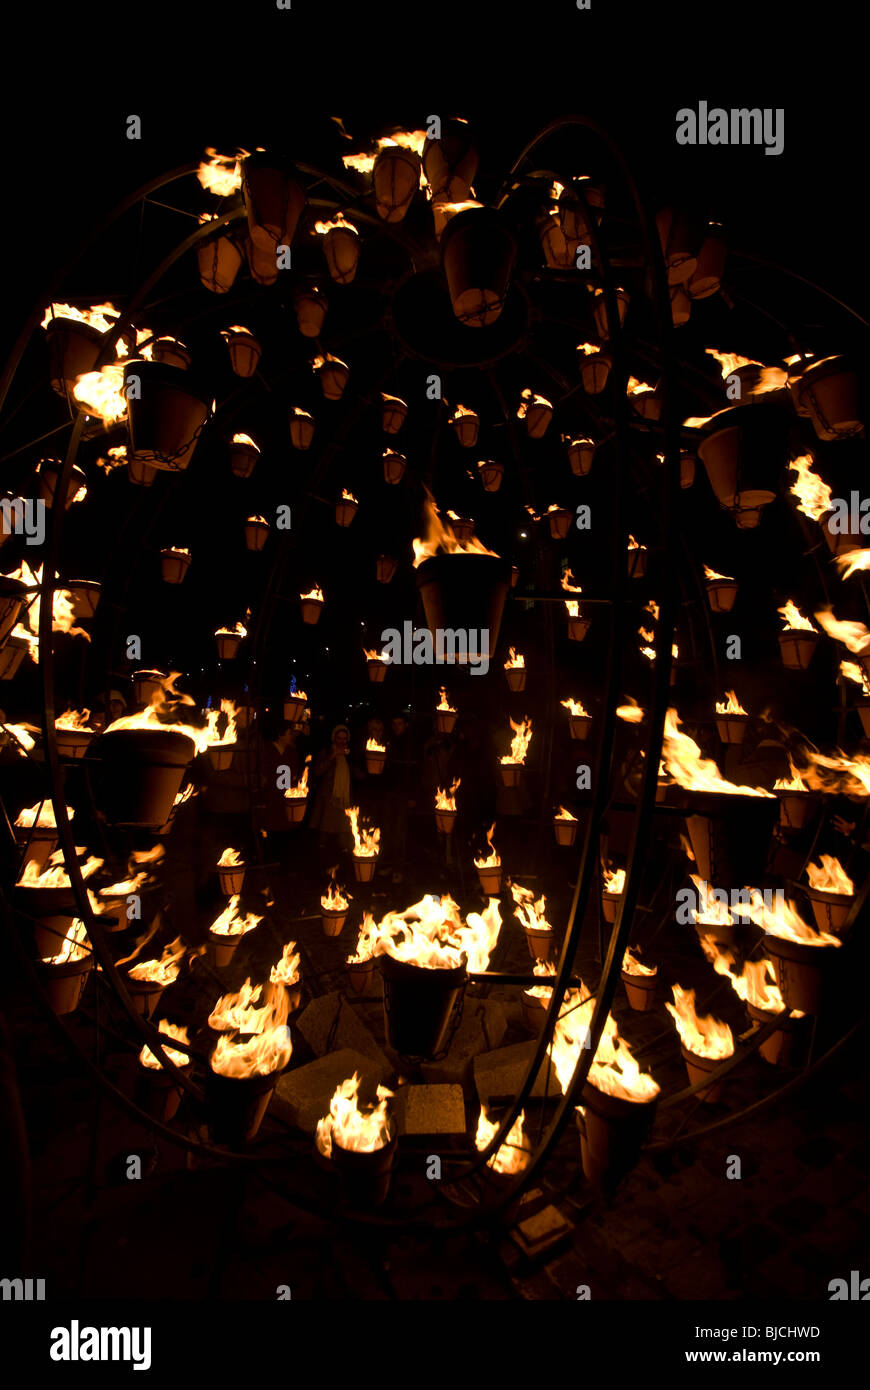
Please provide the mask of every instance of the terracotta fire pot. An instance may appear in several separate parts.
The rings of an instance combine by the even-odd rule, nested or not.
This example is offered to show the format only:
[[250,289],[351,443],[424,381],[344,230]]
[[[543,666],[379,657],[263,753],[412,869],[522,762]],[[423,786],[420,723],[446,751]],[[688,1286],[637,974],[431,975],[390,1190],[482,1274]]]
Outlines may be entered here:
[[761,1024],[766,1024],[776,1019],[780,1020],[781,1026],[777,1029],[760,1045],[758,1050],[762,1058],[770,1064],[777,1066],[792,1066],[796,1064],[801,1042],[801,1033],[805,1032],[806,1019],[788,1017],[788,1012],[776,1013],[763,1010],[748,1002],[746,1011],[752,1020]]
[[186,735],[157,728],[139,728],[104,732],[94,745],[102,762],[97,803],[110,825],[126,825],[159,828],[166,823],[187,769],[195,754],[195,742]]
[[451,418],[450,423],[454,430],[461,447],[471,448],[476,446],[479,432],[480,419],[476,412],[457,415]]
[[328,400],[339,400],[343,395],[349,375],[349,367],[341,361],[326,359],[323,365],[319,368],[318,373],[324,398]]
[[571,738],[575,740],[584,740],[587,738],[592,721],[591,716],[577,715],[571,715],[569,718],[569,725]]
[[572,473],[578,476],[585,476],[590,472],[596,447],[595,443],[590,439],[582,439],[571,442],[568,449],[568,457]]
[[487,896],[497,896],[501,893],[502,873],[502,865],[485,867],[476,866],[482,892]]
[[562,508],[548,514],[551,537],[555,539],[565,539],[570,533],[573,514],[567,509]]
[[706,582],[708,600],[711,611],[715,613],[726,613],[732,610],[737,595],[738,585],[734,580],[724,578],[716,580],[710,580]]
[[544,1025],[548,1001],[541,997],[532,995],[528,989],[523,989],[521,996],[521,1003],[523,1022],[529,1031],[536,1034],[540,1033]]
[[435,814],[436,820],[436,826],[439,832],[446,834],[451,835],[458,812],[457,810],[436,810]]
[[[681,1044],[681,1054],[685,1063],[690,1086],[702,1080],[704,1076],[717,1069],[726,1058],[714,1059],[700,1056],[688,1050],[685,1046]],[[703,1088],[695,1094],[697,1099],[705,1103],[716,1103],[720,1099],[724,1081],[720,1081],[709,1087]]]
[[502,311],[517,250],[516,241],[499,213],[492,208],[470,208],[456,214],[450,218],[441,236],[442,261],[454,314],[463,323],[470,326],[488,326],[498,319]]
[[510,566],[498,556],[473,553],[438,554],[423,561],[416,571],[417,587],[422,597],[427,625],[433,634],[450,629],[489,634],[488,647],[485,638],[481,653],[468,652],[468,660],[476,663],[484,653],[491,659],[495,653],[510,577]]
[[435,721],[436,732],[444,735],[451,734],[454,729],[458,712],[453,710],[436,710]]
[[153,466],[134,458],[129,458],[127,462],[127,471],[130,482],[140,486],[152,486],[158,470]]
[[330,277],[338,284],[350,284],[355,277],[358,267],[360,251],[360,240],[357,230],[349,226],[334,226],[320,238]]
[[354,854],[352,858],[355,878],[357,882],[371,882],[374,877],[377,861],[377,856],[373,856],[365,857]]
[[129,994],[135,1010],[145,1018],[151,1017],[164,990],[165,986],[153,981],[137,980],[122,972],[122,977]]
[[408,413],[408,406],[404,401],[397,397],[382,393],[382,428],[385,433],[394,434],[399,432],[403,425]]
[[0,680],[8,680],[14,678],[20,666],[28,647],[26,638],[10,634],[0,648]]
[[140,705],[149,705],[154,694],[160,690],[162,682],[166,679],[165,673],[155,670],[141,670],[133,673],[133,682],[135,702]]
[[285,797],[284,801],[285,813],[288,825],[298,826],[304,821],[308,800],[307,796],[303,797]]
[[804,370],[796,385],[797,398],[804,412],[809,414],[818,438],[822,440],[834,440],[850,437],[861,432],[863,425],[860,415],[859,392],[857,376],[843,356],[836,356],[811,365]]
[[55,1014],[61,1016],[74,1012],[78,1008],[89,975],[93,967],[93,957],[89,953],[80,959],[60,964],[48,964],[44,961],[37,964],[36,968],[50,1005]]
[[315,625],[319,620],[322,610],[325,605],[324,600],[307,597],[301,600],[301,614],[303,622],[308,625]]
[[235,749],[235,745],[212,744],[207,746],[207,754],[212,767],[215,772],[227,771],[232,764]]
[[230,866],[217,865],[219,878],[220,890],[225,896],[230,897],[241,893],[246,871],[246,864]]
[[478,472],[484,489],[490,492],[495,492],[499,490],[504,476],[504,465],[490,460],[478,464]]
[[272,286],[277,282],[279,274],[276,252],[272,251],[264,251],[253,242],[250,237],[246,237],[244,243],[246,257],[251,276],[259,285]]
[[638,548],[627,550],[627,564],[628,574],[630,578],[643,578],[646,572],[647,560],[648,551],[645,546],[638,546]]
[[384,953],[377,958],[383,981],[386,1041],[400,1056],[432,1058],[439,1052],[446,1037],[454,1009],[461,1006],[467,974],[464,966],[429,969],[397,960]]
[[655,992],[657,980],[657,975],[642,975],[632,974],[624,969],[620,972],[629,1005],[633,1011],[644,1012],[651,1011],[655,1006]]
[[512,692],[520,692],[525,689],[527,672],[526,667],[513,667],[505,669],[505,674],[509,687]]
[[589,630],[591,623],[589,619],[578,617],[568,617],[568,636],[570,640],[582,642],[585,638]]
[[724,272],[727,255],[727,244],[721,235],[713,233],[704,238],[699,251],[696,271],[688,286],[689,295],[694,299],[707,298],[718,292]]
[[57,741],[58,753],[63,757],[77,760],[83,758],[88,748],[95,736],[95,731],[88,729],[83,730],[56,728],[55,732]]
[[388,1143],[379,1149],[370,1152],[343,1149],[334,1133],[332,1139],[332,1162],[341,1180],[348,1205],[363,1210],[383,1204],[388,1194],[393,1164],[397,1146],[397,1139],[395,1132]]
[[48,322],[45,331],[45,338],[49,356],[49,374],[52,387],[57,394],[71,397],[77,377],[94,370],[104,342],[104,334],[91,325],[75,320],[56,316]]
[[536,927],[525,926],[525,933],[528,947],[532,958],[547,961],[550,957],[554,940],[552,930]]
[[23,826],[13,825],[16,842],[21,849],[26,851],[26,856],[22,861],[22,870],[26,862],[33,861],[41,871],[56,848],[58,841],[57,829],[49,826]]
[[470,129],[464,121],[451,118],[442,122],[440,138],[425,141],[422,159],[423,170],[433,197],[444,196],[452,201],[464,201],[470,197],[470,191],[478,166],[478,154],[473,144]]
[[383,452],[383,469],[385,481],[389,484],[396,485],[400,482],[406,470],[407,464],[404,456],[392,450],[388,449]]
[[154,1069],[140,1064],[137,1070],[134,1099],[136,1104],[161,1123],[166,1124],[173,1119],[178,1110],[183,1094],[181,1087],[175,1084],[171,1076],[161,1068]]
[[812,907],[818,931],[839,936],[845,924],[854,902],[854,894],[843,894],[807,887],[805,891]]
[[169,336],[162,336],[154,340],[152,347],[153,360],[159,363],[176,367],[182,370],[187,370],[190,366],[192,358],[189,349],[179,341]]
[[56,915],[33,915],[32,923],[34,942],[37,954],[44,959],[50,958],[59,953],[75,921],[74,915],[65,913]]
[[366,750],[366,770],[371,775],[377,775],[383,772],[386,758],[386,749],[382,751],[372,750]]
[[738,887],[760,881],[763,877],[773,825],[778,812],[777,799],[734,795],[725,795],[688,792],[687,796],[690,808],[696,812],[686,815],[686,827],[697,865],[697,873],[706,882],[723,888]]
[[300,450],[306,450],[310,447],[315,431],[315,420],[306,412],[291,415],[289,430],[292,446]]
[[218,968],[224,968],[230,964],[239,945],[246,933],[226,934],[213,933],[210,929],[208,935],[208,940],[213,950],[214,962]]
[[231,289],[242,263],[242,253],[234,240],[225,234],[199,245],[197,249],[197,259],[200,278],[204,286],[213,293],[226,293]]
[[576,839],[577,830],[579,822],[576,820],[566,820],[554,817],[553,822],[553,826],[557,844],[561,846],[570,846],[574,844]]
[[240,634],[228,632],[215,633],[218,656],[219,660],[232,660],[237,656],[240,645],[244,639]]
[[379,583],[389,583],[395,574],[397,567],[397,563],[391,556],[378,556],[376,564],[376,576]]
[[17,623],[23,600],[28,591],[26,585],[22,581],[4,576],[0,576],[0,649],[3,646]]
[[581,355],[579,364],[581,377],[584,391],[590,394],[599,394],[604,391],[607,385],[612,364],[612,357],[608,352],[600,351],[596,353]]
[[229,1077],[216,1074],[210,1066],[205,1072],[205,1093],[208,1110],[209,1132],[214,1143],[233,1149],[240,1149],[257,1134],[268,1107],[281,1071],[247,1077]]
[[718,427],[701,441],[697,449],[697,456],[704,465],[712,488],[718,500],[723,504],[734,497],[738,489],[738,478],[740,465],[742,436],[738,426]]
[[803,828],[819,804],[819,799],[813,792],[786,792],[782,791],[778,793],[780,805],[780,825],[786,829],[795,830]]
[[244,530],[247,550],[259,552],[264,549],[270,532],[269,524],[260,520],[247,520]]
[[376,158],[372,170],[372,188],[378,214],[385,222],[394,223],[403,220],[419,187],[421,168],[421,157],[414,151],[396,145],[383,148]]
[[524,765],[519,763],[500,763],[503,786],[508,787],[517,787],[521,782],[524,769]]
[[634,1167],[639,1157],[642,1145],[653,1122],[658,1097],[643,1101],[633,1101],[601,1092],[587,1080],[582,1089],[581,1098],[585,1113],[575,1115],[581,1138],[581,1156],[584,1175],[594,1190],[607,1198],[612,1197],[619,1184]]
[[226,343],[233,372],[238,376],[245,378],[253,376],[257,369],[262,353],[261,344],[251,332],[235,332],[225,330],[222,335]]
[[777,983],[787,1008],[815,1016],[819,1011],[824,983],[824,975],[832,960],[832,954],[837,948],[830,946],[815,946],[778,937],[769,932],[765,936],[765,947],[774,967]]
[[741,491],[731,500],[726,509],[733,514],[737,527],[741,529],[753,529],[758,527],[762,518],[764,508],[774,501],[776,495],[773,491],[761,489]]
[[164,582],[178,584],[182,582],[191,564],[191,555],[175,548],[168,548],[161,551],[161,571]]
[[[199,437],[210,416],[210,400],[196,391],[190,380],[190,373],[158,363],[141,360],[129,360],[125,366],[125,394],[127,398],[131,454],[142,462],[162,470],[179,471],[186,469],[192,457]],[[135,379],[139,382],[139,389],[134,392],[131,387]]]
[[294,296],[294,307],[300,332],[308,338],[316,338],[320,335],[328,306],[326,296],[316,289],[306,289]]
[[290,693],[284,697],[283,710],[284,719],[293,724],[302,723],[307,705],[307,696],[302,696]]
[[232,442],[229,451],[231,470],[236,477],[247,478],[251,476],[259,458],[260,451],[256,446],[241,442]]
[[345,923],[347,914],[347,909],[326,909],[321,906],[321,918],[323,933],[328,937],[336,937],[340,935]]
[[335,519],[337,524],[342,527],[347,527],[351,525],[358,511],[358,503],[350,499],[342,498],[335,504]]
[[805,670],[809,665],[819,639],[818,632],[806,630],[788,630],[779,633],[779,643],[781,656],[783,664],[787,669],[800,670]]
[[69,592],[75,618],[81,620],[87,620],[94,616],[98,607],[101,593],[101,586],[98,581],[90,580],[69,580],[62,585]]
[[258,152],[247,157],[243,164],[242,193],[251,240],[261,252],[274,255],[279,245],[291,245],[306,199],[305,192],[292,169],[274,167],[268,155]]
[[603,890],[601,895],[602,915],[606,923],[611,924],[615,922],[618,905],[621,899],[622,893],[615,894]]
[[363,994],[368,992],[374,972],[375,962],[373,958],[360,962],[347,962],[347,968],[348,986],[352,993]]
[[723,744],[730,745],[743,744],[745,732],[748,721],[746,717],[738,714],[717,715],[716,724],[719,737]]

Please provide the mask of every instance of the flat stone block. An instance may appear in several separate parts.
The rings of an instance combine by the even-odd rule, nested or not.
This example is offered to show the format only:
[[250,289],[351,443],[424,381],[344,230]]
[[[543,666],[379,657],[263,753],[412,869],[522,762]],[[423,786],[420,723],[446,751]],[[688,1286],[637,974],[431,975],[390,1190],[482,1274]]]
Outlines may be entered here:
[[396,1094],[396,1111],[399,1135],[425,1137],[439,1135],[460,1135],[466,1132],[466,1124],[464,1098],[461,1086],[448,1084],[410,1085],[400,1087]]
[[[493,1101],[511,1099],[519,1089],[536,1047],[534,1040],[494,1050],[474,1059],[474,1079],[479,1098],[483,1104],[488,1106]],[[538,1099],[544,1096],[549,1074],[548,1095],[557,1100],[561,1094],[557,1076],[546,1054],[531,1089],[531,1096]]]
[[299,1016],[294,1024],[318,1058],[337,1050],[348,1048],[369,1058],[383,1068],[383,1075],[389,1075],[391,1070],[389,1062],[374,1036],[343,995],[338,991],[313,999]]
[[375,1099],[377,1085],[384,1082],[386,1071],[371,1059],[349,1048],[344,1048],[289,1072],[280,1078],[270,1104],[270,1110],[305,1132],[314,1134],[318,1121],[329,1113],[329,1104],[338,1086],[356,1072],[361,1076],[360,1096]]

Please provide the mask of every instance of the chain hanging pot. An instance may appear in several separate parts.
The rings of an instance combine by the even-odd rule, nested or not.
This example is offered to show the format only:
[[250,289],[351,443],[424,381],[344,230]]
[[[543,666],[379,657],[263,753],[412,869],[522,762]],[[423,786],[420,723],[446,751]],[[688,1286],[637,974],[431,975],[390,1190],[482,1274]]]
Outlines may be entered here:
[[847,359],[842,356],[834,356],[810,364],[793,383],[793,394],[800,411],[811,419],[818,439],[828,441],[851,437],[863,431],[857,376]]
[[209,1131],[213,1142],[237,1150],[242,1149],[257,1134],[280,1076],[280,1070],[260,1075],[237,1077],[221,1075],[209,1067],[205,1074],[205,1090]]
[[384,147],[377,156],[372,169],[372,186],[378,215],[387,223],[396,223],[403,220],[419,187],[421,170],[421,157],[414,151],[396,144]]
[[432,1060],[441,1052],[450,1034],[451,1020],[456,1026],[461,1015],[467,974],[465,965],[430,969],[398,960],[386,953],[377,958],[383,982],[386,1039],[389,1046],[404,1057],[416,1057]]
[[130,438],[130,457],[155,468],[168,471],[182,471],[188,467],[198,440],[210,417],[209,401],[204,391],[199,391],[191,384],[189,372],[146,360],[131,360],[125,365],[124,392],[127,401]]
[[833,962],[835,947],[831,945],[814,945],[792,940],[766,932],[765,947],[774,967],[776,980],[787,1009],[815,1016],[820,1010],[826,974]]
[[61,1016],[74,1012],[78,1007],[90,974],[93,968],[93,957],[89,952],[80,958],[57,964],[46,961],[38,963],[36,968],[52,1009],[56,1015]]
[[276,167],[267,154],[255,153],[244,159],[242,192],[251,240],[261,252],[274,255],[279,245],[289,245],[293,240],[299,219],[306,202],[306,195],[293,169]]
[[232,287],[242,263],[242,254],[235,240],[225,234],[197,246],[197,257],[200,279],[205,288],[214,293],[219,294],[227,293]]
[[299,329],[303,336],[310,338],[318,338],[321,332],[328,306],[328,299],[316,286],[312,286],[295,293],[293,302]]
[[80,375],[94,371],[104,344],[104,334],[91,324],[60,316],[50,318],[45,326],[46,340],[49,356],[49,374],[52,387],[57,394],[71,399],[76,380]]
[[394,1160],[397,1149],[397,1136],[394,1132],[386,1144],[372,1151],[363,1151],[342,1148],[337,1136],[333,1131],[332,1138],[332,1162],[341,1179],[346,1200],[351,1207],[366,1210],[371,1207],[382,1205],[388,1194]]

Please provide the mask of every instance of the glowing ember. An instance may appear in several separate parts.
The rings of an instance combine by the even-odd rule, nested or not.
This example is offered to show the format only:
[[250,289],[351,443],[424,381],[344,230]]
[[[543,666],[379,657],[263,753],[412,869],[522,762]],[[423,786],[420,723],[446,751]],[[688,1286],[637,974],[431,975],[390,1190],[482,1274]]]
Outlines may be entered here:
[[78,376],[73,387],[73,396],[90,414],[99,418],[107,428],[125,419],[127,412],[127,401],[124,391],[125,369],[122,362],[104,364],[98,371],[87,372]]
[[[34,827],[41,828],[56,828],[56,820],[52,801],[46,800],[31,807],[22,809],[14,822],[17,827],[28,828]],[[71,820],[75,813],[72,807],[66,807],[67,817]]]
[[[634,1102],[650,1101],[659,1094],[660,1088],[651,1075],[642,1072],[627,1043],[619,1034],[613,1016],[608,1014],[596,1052],[588,1073],[588,1081],[600,1092]],[[595,1002],[584,987],[582,991],[568,990],[554,1030],[553,1041],[548,1049],[562,1092],[567,1091],[588,1038],[590,1024]]]
[[448,701],[446,688],[442,687],[439,691],[440,697],[440,703],[436,706],[436,710],[451,713],[456,713],[456,709]]
[[[57,850],[50,857],[47,864],[41,871],[36,861],[30,860],[25,864],[18,882],[19,886],[46,888],[67,888],[72,885],[64,866],[63,854],[62,850]],[[104,860],[90,855],[85,862],[80,864],[81,875],[85,879],[91,877],[103,864]],[[77,854],[84,851],[77,848]]]
[[813,455],[806,454],[795,458],[788,464],[788,470],[797,473],[797,481],[792,484],[789,492],[798,499],[798,510],[818,523],[830,509],[832,490],[813,471]]
[[370,737],[367,741],[366,746],[366,752],[386,752],[386,746],[378,742],[374,737]]
[[513,765],[524,764],[532,734],[532,722],[530,717],[526,716],[519,724],[510,718],[510,724],[514,733],[511,744],[511,749],[509,754],[501,756],[499,761],[503,765],[509,764]]
[[215,636],[231,636],[235,635],[244,638],[247,636],[247,630],[241,622],[236,622],[233,627],[221,627],[215,631]]
[[331,221],[317,221],[314,228],[314,234],[321,235],[326,235],[331,231],[340,228],[358,235],[357,230],[344,216],[340,211]]
[[269,979],[272,984],[282,984],[289,987],[298,983],[300,978],[300,971],[301,957],[296,948],[296,942],[290,941],[284,946],[281,959],[271,967]]
[[56,319],[76,321],[88,325],[100,333],[106,333],[112,326],[121,313],[110,303],[101,304],[82,309],[64,303],[51,303],[47,309],[41,324],[42,329],[48,328],[52,321]]
[[239,867],[243,866],[244,861],[240,852],[231,848],[226,848],[217,862],[217,868],[226,868]]
[[712,357],[720,364],[723,380],[740,367],[747,366],[761,366],[764,365],[754,359],[749,359],[733,353],[725,353],[709,348],[704,352]]
[[733,952],[721,946],[714,936],[699,932],[699,939],[703,952],[718,974],[726,978],[740,999],[758,1009],[773,1013],[779,1013],[785,1011],[785,1004],[777,984],[772,964],[766,959],[757,962],[745,961],[740,972],[735,973],[736,957]]
[[615,896],[619,896],[623,893],[626,879],[626,872],[625,868],[612,869],[608,866],[603,868],[603,891],[608,894]]
[[734,784],[721,777],[717,765],[711,760],[703,758],[699,747],[688,735],[681,731],[681,723],[676,709],[669,709],[666,714],[662,758],[667,774],[682,787],[688,790],[771,798],[773,793],[761,788]]
[[625,953],[622,965],[622,972],[635,976],[651,977],[657,975],[657,966],[648,966],[644,964],[633,955],[629,947]]
[[382,1149],[391,1141],[392,1131],[387,1102],[395,1094],[379,1084],[377,1088],[377,1105],[361,1110],[358,1103],[360,1076],[355,1072],[353,1076],[340,1084],[332,1097],[329,1114],[318,1121],[315,1138],[317,1149],[324,1157],[331,1158],[333,1142],[345,1150],[370,1153]]
[[569,697],[567,699],[560,701],[560,705],[566,708],[573,717],[590,717],[582,702]]
[[494,822],[487,833],[487,843],[489,847],[489,853],[485,856],[475,856],[474,863],[477,868],[495,868],[501,866],[501,858],[493,843],[493,838],[495,827]]
[[748,912],[754,922],[769,934],[809,946],[841,946],[840,939],[825,932],[818,932],[801,918],[794,903],[782,896],[775,897],[771,905],[758,890],[752,889],[751,894],[751,906]]
[[48,957],[43,957],[44,962],[51,965],[62,965],[82,959],[90,953],[87,944],[87,933],[84,923],[78,918],[72,920],[70,927],[63,941],[60,951],[55,955]]
[[269,1015],[263,1021],[261,1031],[245,1042],[235,1041],[225,1034],[220,1037],[210,1059],[210,1066],[215,1073],[225,1076],[239,1078],[257,1075],[267,1075],[284,1068],[289,1062],[292,1055],[292,1040],[286,1021],[289,1010],[289,993],[285,990],[275,989],[267,1006]]
[[526,929],[534,931],[543,931],[552,932],[552,927],[546,917],[546,900],[543,895],[535,902],[533,892],[515,883],[511,883],[510,888],[515,904],[516,915]]
[[674,1004],[667,1002],[665,1006],[674,1019],[681,1040],[686,1050],[697,1056],[717,1060],[723,1060],[734,1055],[734,1039],[729,1025],[710,1016],[698,1015],[695,1006],[695,991],[673,984]]
[[704,569],[705,578],[709,581],[720,580],[726,580],[733,583],[733,577],[720,574],[711,569],[710,567],[705,564]]
[[461,778],[455,778],[448,790],[440,788],[436,789],[435,806],[436,810],[441,811],[456,811],[456,806],[455,793],[461,783]]
[[300,593],[300,598],[303,600],[311,600],[323,603],[325,601],[323,591],[319,586],[315,585],[309,593]]
[[327,892],[321,896],[321,907],[331,912],[343,911],[348,908],[350,895],[339,885],[335,877],[337,866],[330,870],[330,881]]
[[226,936],[241,936],[254,929],[263,918],[252,913],[242,916],[239,912],[240,894],[236,894],[229,898],[227,906],[211,925],[210,932],[215,935]]
[[[181,937],[177,937],[174,941],[164,947],[161,957],[148,960],[137,964],[128,971],[130,978],[141,981],[148,981],[165,987],[173,983],[177,978],[180,971],[180,963],[186,953],[186,947]],[[118,960],[118,966],[127,962]]]
[[504,670],[525,668],[525,659],[523,655],[517,652],[515,648],[511,647],[509,653],[508,659],[504,664]]
[[370,913],[366,912],[360,927],[356,949],[354,954],[347,957],[347,965],[362,964],[367,961],[372,960],[375,952],[375,943],[378,929],[373,917]]
[[575,816],[568,810],[561,805],[555,814],[554,819],[570,822],[578,820],[576,816]]
[[247,151],[241,151],[236,155],[227,156],[219,154],[213,147],[207,147],[205,153],[205,159],[201,162],[197,172],[197,178],[205,189],[221,197],[227,197],[241,190],[243,180],[240,160],[247,156]]
[[823,609],[813,615],[827,634],[844,645],[851,653],[862,655],[870,651],[870,632],[865,625],[857,621],[847,620],[836,620],[831,609]]
[[237,433],[232,436],[232,444],[244,445],[255,450],[259,453],[260,451],[259,447],[251,437],[244,433]]
[[[159,679],[148,706],[138,713],[121,717],[110,724],[103,735],[120,730],[145,729],[158,729],[163,731],[184,734],[192,740],[198,753],[205,751],[213,725],[197,727],[181,722],[176,717],[182,707],[195,705],[193,698],[177,690],[174,683],[180,672],[174,671]],[[216,721],[218,714],[214,712]]]
[[617,707],[616,712],[617,717],[625,722],[635,724],[640,724],[645,719],[645,712],[632,697],[626,697],[628,703]]
[[480,554],[498,557],[496,552],[489,550],[474,536],[467,540],[459,541],[449,523],[442,522],[439,511],[427,489],[424,511],[427,526],[425,538],[415,538],[413,542],[414,560],[413,564],[415,568],[438,553],[455,554]]
[[487,970],[490,956],[496,945],[501,924],[500,906],[497,898],[490,898],[483,914],[469,912],[464,923],[457,903],[448,895],[441,896],[427,895],[403,912],[388,912],[372,931],[374,955],[387,954],[397,960],[429,969],[452,968],[467,964],[468,971],[476,973]]
[[[525,1112],[521,1112],[511,1128],[505,1140],[495,1153],[487,1160],[487,1166],[497,1173],[507,1175],[518,1174],[527,1168],[531,1160],[532,1154],[524,1135]],[[475,1140],[477,1150],[483,1152],[498,1130],[498,1125],[489,1121],[482,1108],[479,1117]]]
[[[204,712],[207,722],[205,734],[205,743],[207,748],[234,746],[237,740],[236,728],[237,724],[238,709],[232,700],[222,699],[220,703],[220,710],[209,709]],[[221,714],[226,715],[227,721],[224,733],[218,737],[217,726]],[[241,625],[237,624],[237,630]]]
[[[566,592],[578,594],[582,592],[582,588],[574,583],[572,571],[569,568],[562,577],[561,586]],[[565,600],[566,609],[569,617],[575,618],[579,617],[579,602],[576,600]]]
[[845,871],[837,858],[822,853],[820,865],[809,862],[806,867],[806,874],[811,887],[817,891],[850,896],[854,895],[854,883]]
[[[165,1037],[185,1044],[189,1044],[188,1028],[170,1023],[163,1018],[158,1025],[158,1032]],[[146,1044],[139,1053],[139,1061],[142,1066],[154,1070],[162,1070],[164,1064]],[[167,1058],[175,1065],[180,1068],[188,1065],[190,1059],[187,1054],[176,1049],[164,1048]]]
[[308,782],[311,759],[309,754],[304,765],[302,774],[298,782],[285,790],[284,795],[285,799],[298,800],[305,799],[308,795]]
[[360,826],[359,821],[360,808],[357,806],[346,808],[345,813],[349,820],[354,842],[354,856],[358,858],[375,858],[379,852],[381,832],[379,828]]
[[813,623],[802,615],[800,611],[792,600],[788,600],[785,605],[776,610],[784,620],[783,631],[816,631]]
[[748,717],[747,712],[741,705],[734,691],[728,691],[726,701],[716,701],[716,713],[720,715],[739,715]]

